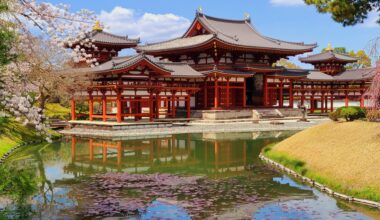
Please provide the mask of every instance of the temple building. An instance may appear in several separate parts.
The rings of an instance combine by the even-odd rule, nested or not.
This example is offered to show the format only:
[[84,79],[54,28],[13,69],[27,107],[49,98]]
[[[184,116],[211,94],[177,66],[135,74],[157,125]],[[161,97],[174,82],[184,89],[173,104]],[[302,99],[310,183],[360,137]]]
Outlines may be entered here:
[[[326,52],[301,58],[300,61],[314,65],[314,70],[288,69],[273,65],[280,59],[312,52],[318,45],[286,41],[264,36],[255,29],[248,16],[241,20],[230,20],[211,17],[198,10],[194,20],[186,32],[179,38],[152,44],[139,45],[139,40],[115,35],[103,31],[98,22],[87,36],[96,49],[88,51],[101,64],[93,68],[79,68],[75,71],[92,78],[91,85],[85,88],[80,88],[73,94],[72,105],[72,119],[76,120],[75,104],[80,100],[89,104],[88,120],[115,121],[120,123],[127,119],[139,120],[145,117],[151,121],[162,118],[183,117],[181,118],[201,117],[202,112],[217,112],[221,114],[228,111],[250,110],[260,108],[295,108],[299,105],[306,105],[311,113],[317,110],[323,113],[334,110],[334,101],[343,101],[348,106],[350,101],[358,101],[364,107],[364,93],[376,72],[376,68],[345,70],[345,64],[356,62],[357,58],[333,52],[329,47]],[[133,47],[138,53],[132,56],[118,57],[118,51]]]

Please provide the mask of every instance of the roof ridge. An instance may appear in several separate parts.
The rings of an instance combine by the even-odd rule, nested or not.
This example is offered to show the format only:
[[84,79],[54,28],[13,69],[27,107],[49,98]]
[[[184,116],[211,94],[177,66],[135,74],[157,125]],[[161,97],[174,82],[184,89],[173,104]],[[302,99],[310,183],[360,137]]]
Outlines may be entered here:
[[202,35],[197,35],[189,37],[183,38],[185,37],[178,37],[167,40],[154,43],[147,43],[144,45],[137,46],[140,47],[149,46],[153,45],[157,45],[170,42],[181,39],[192,38],[194,38],[204,36],[209,36],[214,34],[204,34]]
[[101,31],[97,31],[97,33],[103,33],[110,36],[121,39],[126,40],[137,41],[140,39],[138,38],[129,38],[128,35],[123,36],[114,34],[109,32]]
[[233,19],[228,19],[216,17],[207,15],[203,13],[198,13],[198,16],[202,16],[206,18],[207,19],[219,21],[231,22],[236,23],[244,23],[248,20],[244,19],[243,20]]

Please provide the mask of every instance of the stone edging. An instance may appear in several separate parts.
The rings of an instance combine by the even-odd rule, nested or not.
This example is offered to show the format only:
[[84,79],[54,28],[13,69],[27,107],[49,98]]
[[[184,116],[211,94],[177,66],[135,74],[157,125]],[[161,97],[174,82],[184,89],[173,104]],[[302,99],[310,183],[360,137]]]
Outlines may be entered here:
[[259,158],[268,164],[271,165],[279,170],[283,171],[290,175],[302,180],[302,182],[306,182],[312,186],[313,187],[317,188],[321,191],[333,197],[339,198],[350,202],[360,203],[361,204],[373,207],[378,208],[380,209],[380,203],[378,202],[373,201],[369,200],[361,199],[350,196],[336,192],[322,184],[319,183],[314,180],[307,177],[303,176],[292,170],[286,167],[281,164],[274,161],[264,156],[264,155],[260,153]]
[[0,165],[4,163],[4,162],[14,151],[23,146],[28,145],[34,144],[38,144],[43,142],[43,140],[35,140],[37,141],[25,142],[24,142],[13,147],[7,152],[3,154],[3,155],[0,159]]

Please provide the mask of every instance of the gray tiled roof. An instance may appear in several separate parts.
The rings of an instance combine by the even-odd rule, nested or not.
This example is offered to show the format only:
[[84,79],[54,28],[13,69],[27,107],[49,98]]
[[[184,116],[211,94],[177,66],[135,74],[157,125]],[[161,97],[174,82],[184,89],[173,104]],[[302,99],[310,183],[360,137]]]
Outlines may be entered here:
[[299,60],[306,63],[310,63],[326,61],[332,60],[344,62],[348,63],[352,62],[356,62],[358,59],[354,57],[349,56],[344,54],[337,53],[330,51],[325,52],[316,54],[301,58]]
[[[136,55],[132,56],[119,57],[115,57],[111,60],[93,68],[77,68],[72,71],[76,73],[87,74],[96,74],[103,73],[130,67],[131,66],[143,60],[145,60],[149,62],[153,65],[160,69],[169,73],[171,77],[204,77],[204,75],[190,67],[188,64],[179,62],[161,61],[154,57],[149,55],[141,54]],[[69,70],[64,72],[70,72]]]
[[185,63],[164,62],[159,62],[158,64],[171,71],[171,76],[174,77],[204,77],[204,75],[199,72],[195,70],[191,67]]
[[362,68],[364,69],[360,69],[346,70],[343,72],[333,76],[319,71],[319,70],[292,69],[284,69],[284,71],[276,73],[272,73],[268,75],[274,76],[293,77],[299,77],[308,81],[354,81],[369,80],[373,78],[375,76],[376,72],[376,68]]
[[359,69],[347,70],[333,77],[336,79],[339,80],[355,80],[372,79],[376,74],[376,68],[361,68],[363,69]]
[[109,33],[102,31],[93,31],[88,33],[88,37],[91,39],[95,40],[95,43],[115,44],[120,45],[126,45],[124,44],[135,46],[139,43],[140,40],[138,39],[129,39],[128,36],[120,36]]
[[246,20],[229,20],[211,17],[200,13],[198,13],[193,23],[193,24],[198,21],[212,34],[201,35],[190,37],[186,37],[186,34],[181,38],[159,43],[146,45],[138,47],[138,50],[147,51],[151,51],[170,50],[198,46],[212,39],[215,39],[231,45],[258,49],[266,49],[286,51],[296,51],[303,52],[310,51],[318,45],[314,44],[309,44],[289,42],[267,37],[261,34]]
[[137,47],[138,50],[147,51],[153,51],[168,50],[182,48],[188,48],[205,44],[209,41],[214,38],[214,34],[208,34],[206,35],[200,35],[192,37],[186,38],[178,38],[166,41],[153,44],[149,44]]

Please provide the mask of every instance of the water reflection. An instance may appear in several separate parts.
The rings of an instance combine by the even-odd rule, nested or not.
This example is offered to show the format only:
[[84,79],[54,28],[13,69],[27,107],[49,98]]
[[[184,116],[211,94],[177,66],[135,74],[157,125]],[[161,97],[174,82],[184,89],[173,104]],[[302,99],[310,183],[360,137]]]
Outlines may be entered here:
[[[169,212],[172,219],[188,219],[192,217],[205,218],[246,219],[279,218],[326,218],[367,219],[366,215],[336,205],[337,201],[306,186],[300,185],[262,164],[258,156],[263,147],[274,142],[280,141],[293,133],[287,132],[255,132],[253,133],[210,133],[167,135],[149,138],[138,138],[127,140],[107,140],[72,137],[67,137],[60,142],[44,146],[37,146],[19,150],[7,161],[7,165],[14,169],[28,167],[33,170],[40,181],[38,192],[31,199],[33,214],[37,219],[67,219],[97,216],[97,210],[110,205],[104,204],[105,198],[111,199],[116,204],[131,204],[136,201],[144,206],[135,219],[145,219],[167,217]],[[138,175],[143,174],[142,179],[150,178],[154,175],[168,174],[205,177],[195,185],[185,185],[178,188],[168,185],[157,185],[153,187],[125,187],[132,184],[125,180],[121,188],[114,188],[116,184],[100,174],[108,174],[117,172]],[[103,215],[118,216],[117,208]],[[91,209],[96,212],[92,215],[82,215]],[[369,209],[360,209],[365,213]],[[131,178],[139,179],[139,177],[131,176]],[[104,185],[98,183],[110,182]],[[94,179],[95,174],[100,177]],[[377,217],[378,213],[372,214]]]
[[133,173],[158,172],[204,174],[214,177],[220,177],[228,175],[235,175],[247,171],[247,165],[252,165],[253,161],[256,160],[262,146],[285,137],[290,134],[287,133],[277,132],[270,135],[266,133],[226,133],[217,134],[213,133],[172,135],[156,138],[138,140],[118,141],[87,139],[82,139],[71,136],[71,151],[72,163],[65,167],[66,172],[78,176],[88,173],[111,171],[115,171]]

